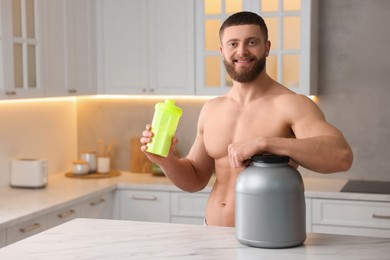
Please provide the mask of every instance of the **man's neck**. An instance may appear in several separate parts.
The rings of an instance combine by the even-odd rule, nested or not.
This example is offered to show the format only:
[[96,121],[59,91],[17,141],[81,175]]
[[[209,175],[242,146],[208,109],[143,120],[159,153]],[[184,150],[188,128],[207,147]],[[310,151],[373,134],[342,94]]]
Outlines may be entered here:
[[226,95],[234,99],[238,102],[243,104],[248,103],[263,96],[267,95],[272,87],[274,81],[263,71],[254,81],[244,83],[233,81],[233,86],[231,90]]

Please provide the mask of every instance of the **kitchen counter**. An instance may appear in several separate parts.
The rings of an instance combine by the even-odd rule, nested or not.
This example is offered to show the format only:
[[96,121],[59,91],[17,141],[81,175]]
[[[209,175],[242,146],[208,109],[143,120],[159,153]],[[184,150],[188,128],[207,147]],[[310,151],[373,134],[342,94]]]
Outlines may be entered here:
[[249,247],[241,244],[235,238],[235,229],[227,227],[208,227],[192,225],[173,224],[140,222],[113,220],[85,219],[74,219],[74,220],[53,228],[31,237],[0,249],[1,259],[103,259],[234,259],[312,259],[320,260],[325,259],[389,259],[390,251],[390,239],[380,238],[362,237],[309,233],[303,246],[284,249],[266,249]]
[[[118,189],[131,189],[135,190],[139,189],[148,190],[179,191],[179,189],[171,183],[169,179],[165,177],[156,177],[148,174],[121,172],[121,176],[108,178],[94,179],[81,179],[69,178],[61,174],[50,176],[47,187],[40,189],[22,189],[7,187],[0,188],[0,229],[17,224],[30,218],[51,212],[52,211],[110,191]],[[345,193],[339,192],[348,180],[336,179],[312,178],[304,178],[305,190],[305,194],[307,198],[330,198],[354,200],[379,201],[390,202],[390,195],[379,194]],[[202,192],[210,192],[215,179],[213,176],[208,185]]]

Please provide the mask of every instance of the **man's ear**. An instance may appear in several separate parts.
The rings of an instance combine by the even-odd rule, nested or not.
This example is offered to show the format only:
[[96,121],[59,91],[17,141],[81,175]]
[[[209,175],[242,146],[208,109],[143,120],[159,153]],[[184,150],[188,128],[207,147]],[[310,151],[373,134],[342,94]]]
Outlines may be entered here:
[[271,43],[268,39],[265,43],[266,53],[266,57],[270,56],[269,55],[269,54],[271,47]]

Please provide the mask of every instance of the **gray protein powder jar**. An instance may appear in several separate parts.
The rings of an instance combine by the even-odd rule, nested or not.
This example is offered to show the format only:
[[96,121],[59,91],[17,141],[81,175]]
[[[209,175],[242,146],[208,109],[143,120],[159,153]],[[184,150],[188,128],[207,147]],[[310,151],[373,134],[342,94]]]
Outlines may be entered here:
[[235,189],[235,227],[236,237],[240,243],[250,246],[265,248],[283,248],[301,245],[306,240],[306,228],[304,188],[303,182],[300,173],[294,168],[289,165],[289,157],[285,156],[265,155],[256,155],[251,158],[252,161],[250,165],[242,171],[237,179]]

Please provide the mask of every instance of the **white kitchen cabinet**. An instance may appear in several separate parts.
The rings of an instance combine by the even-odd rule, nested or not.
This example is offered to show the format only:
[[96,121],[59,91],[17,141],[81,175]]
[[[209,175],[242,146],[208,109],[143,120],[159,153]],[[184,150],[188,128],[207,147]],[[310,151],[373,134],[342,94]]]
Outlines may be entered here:
[[42,69],[41,57],[42,47],[41,42],[42,36],[41,23],[40,19],[42,15],[42,5],[41,1],[12,0],[2,0],[0,3],[0,99],[12,99],[19,98],[42,97],[44,94],[44,90],[41,77]]
[[47,215],[42,216],[34,218],[24,222],[11,227],[7,228],[7,244],[10,244],[18,241],[22,239],[26,238],[43,231],[47,229]]
[[94,94],[97,92],[96,81],[96,29],[95,0],[44,0],[43,30],[44,38],[43,42],[44,46],[44,75],[46,96],[58,96],[77,95]]
[[206,206],[209,195],[208,193],[197,193],[175,192],[171,192],[171,222],[174,223],[193,224],[197,224],[201,225],[204,222]]
[[114,192],[110,192],[110,193],[103,194],[87,200],[81,203],[80,204],[80,214],[79,216],[83,218],[92,218],[111,219],[113,218],[114,208]]
[[98,78],[99,92],[109,94],[193,94],[195,85],[194,66],[194,0],[135,0],[131,1],[125,0],[108,1],[100,0],[97,7],[98,39]]
[[0,230],[0,248],[5,246],[6,244],[7,246],[6,239],[6,229],[2,229],[4,230]]
[[80,205],[78,204],[74,205],[63,208],[54,212],[48,214],[47,219],[48,224],[48,228],[51,228],[71,220],[80,216]]
[[220,53],[219,29],[225,19],[232,14],[239,11],[251,11],[257,13],[263,17],[267,25],[271,47],[270,55],[267,59],[266,70],[271,77],[297,93],[307,95],[315,95],[317,84],[317,54],[318,0],[285,1],[279,0],[271,1],[249,0],[227,1],[229,0],[213,1],[200,0],[196,2],[196,55],[197,59],[196,66],[196,95],[224,95],[232,85],[232,80],[225,70]]
[[312,199],[312,232],[337,234],[356,235],[383,237],[390,237],[390,203],[382,202],[345,200],[325,199]]
[[170,223],[170,196],[169,192],[161,191],[132,190],[131,190],[119,190],[120,194],[120,219],[125,220],[145,221],[156,222],[163,222]]

